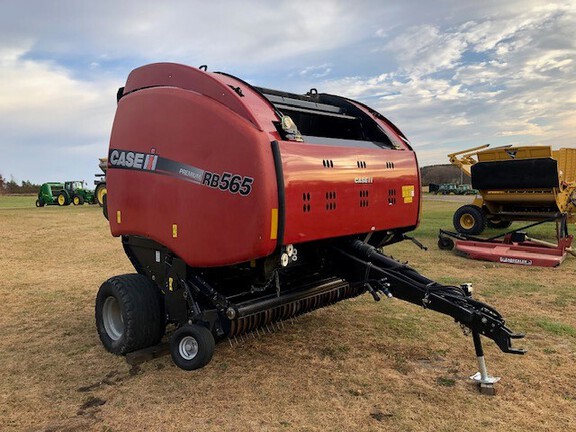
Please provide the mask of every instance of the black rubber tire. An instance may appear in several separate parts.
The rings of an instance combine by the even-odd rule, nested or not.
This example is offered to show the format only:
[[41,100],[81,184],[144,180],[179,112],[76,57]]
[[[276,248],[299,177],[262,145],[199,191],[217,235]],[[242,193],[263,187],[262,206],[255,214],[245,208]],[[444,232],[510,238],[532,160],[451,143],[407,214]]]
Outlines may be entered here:
[[487,220],[483,212],[479,207],[472,205],[466,205],[459,208],[455,213],[453,217],[453,225],[456,230],[461,233],[471,235],[477,235],[483,232],[486,227]]
[[439,249],[444,250],[452,250],[454,247],[454,242],[451,238],[447,237],[439,237],[438,241],[438,245]]
[[487,225],[489,228],[500,229],[505,229],[511,226],[512,222],[513,221],[500,220],[496,222],[492,221],[489,218],[487,221]]
[[[180,368],[189,371],[201,368],[208,364],[212,358],[215,348],[215,340],[211,332],[205,327],[198,325],[192,324],[182,326],[175,331],[170,340],[170,351],[173,362]],[[189,358],[184,357],[181,351],[181,344],[184,345],[184,338],[191,338],[197,343],[197,352],[193,357]]]
[[[70,201],[69,196],[65,191],[61,191],[63,192],[60,192],[57,198],[57,204],[60,206],[66,206],[70,204]],[[63,197],[61,200],[60,197]]]
[[[153,281],[140,274],[127,274],[113,277],[104,282],[98,291],[95,308],[95,314],[97,330],[103,345],[109,352],[120,355],[158,344],[164,335],[165,325],[163,299],[159,289]],[[112,303],[116,302],[120,310],[123,324],[121,333],[115,337],[107,331],[105,322],[104,311],[105,303],[109,297]]]
[[[82,196],[78,195],[75,195],[72,200],[73,204],[76,205],[82,205],[84,204],[84,200]],[[76,202],[77,201],[79,202]]]
[[94,203],[98,203],[100,207],[104,207],[104,198],[107,192],[106,189],[106,183],[99,183],[96,188],[94,194]]
[[43,207],[44,203],[43,205],[43,202],[40,199],[36,200],[36,204],[35,202],[36,207]]

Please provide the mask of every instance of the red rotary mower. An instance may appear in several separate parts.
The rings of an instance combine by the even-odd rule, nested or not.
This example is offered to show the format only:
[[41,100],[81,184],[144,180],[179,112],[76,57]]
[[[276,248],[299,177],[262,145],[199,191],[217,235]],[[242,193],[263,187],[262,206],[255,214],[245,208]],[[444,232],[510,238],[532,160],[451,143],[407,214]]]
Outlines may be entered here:
[[167,325],[174,329],[170,339],[170,351],[175,364],[187,371],[205,366],[212,357],[216,341],[248,333],[271,324],[368,292],[378,301],[381,295],[398,298],[447,315],[472,331],[478,356],[482,357],[479,334],[494,340],[503,352],[520,354],[525,351],[512,348],[511,339],[523,337],[507,328],[504,319],[494,308],[473,299],[467,286],[446,286],[424,277],[410,267],[382,254],[378,248],[403,240],[419,223],[421,192],[417,158],[405,136],[385,117],[359,102],[313,90],[303,96],[253,86],[233,76],[175,64],[159,63],[134,69],[119,94],[108,156],[106,208],[112,235],[119,236],[137,274],[112,277],[101,286],[95,306],[98,332],[106,349],[116,354],[125,354],[155,346],[162,340]]

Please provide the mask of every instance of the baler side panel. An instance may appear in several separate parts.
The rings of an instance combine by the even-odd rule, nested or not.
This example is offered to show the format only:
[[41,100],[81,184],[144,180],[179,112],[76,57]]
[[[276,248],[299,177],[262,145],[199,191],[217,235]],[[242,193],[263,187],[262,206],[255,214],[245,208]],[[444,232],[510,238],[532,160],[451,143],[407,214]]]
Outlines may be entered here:
[[[273,213],[278,207],[276,179],[271,146],[267,136],[233,111],[209,98],[190,91],[166,87],[141,90],[122,98],[119,103],[111,138],[110,157],[113,149],[157,156],[157,163],[150,162],[143,170],[123,166],[119,161],[118,152],[110,158],[107,174],[108,190],[108,210],[112,235],[137,235],[149,238],[167,247],[192,267],[228,265],[268,255],[276,248]],[[244,196],[230,188],[222,190],[206,179],[206,172],[221,176],[225,173],[253,179],[250,193]]]
[[284,175],[285,191],[286,224],[284,235],[284,244],[297,243],[356,234],[413,227],[417,225],[420,205],[420,193],[417,163],[413,152],[405,151],[347,147],[340,147],[282,141],[280,145]]

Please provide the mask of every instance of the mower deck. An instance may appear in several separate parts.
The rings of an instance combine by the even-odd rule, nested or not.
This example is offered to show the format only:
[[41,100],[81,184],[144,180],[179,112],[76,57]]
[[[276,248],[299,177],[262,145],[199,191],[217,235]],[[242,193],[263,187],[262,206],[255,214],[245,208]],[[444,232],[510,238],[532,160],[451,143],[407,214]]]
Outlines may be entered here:
[[[561,264],[566,257],[567,253],[576,254],[571,246],[574,237],[568,234],[566,214],[559,217],[537,222],[521,228],[496,236],[487,239],[479,238],[466,234],[440,230],[438,244],[439,248],[445,250],[454,249],[462,253],[469,258],[516,265],[548,267],[555,267]],[[531,238],[522,230],[550,221],[557,221],[557,240],[556,244]]]
[[465,254],[470,258],[495,262],[518,265],[548,267],[555,267],[561,264],[566,257],[566,248],[570,246],[572,239],[561,239],[556,247],[541,246],[530,241],[519,243],[512,243],[508,244],[503,241],[482,242],[467,240],[455,240],[455,249]]

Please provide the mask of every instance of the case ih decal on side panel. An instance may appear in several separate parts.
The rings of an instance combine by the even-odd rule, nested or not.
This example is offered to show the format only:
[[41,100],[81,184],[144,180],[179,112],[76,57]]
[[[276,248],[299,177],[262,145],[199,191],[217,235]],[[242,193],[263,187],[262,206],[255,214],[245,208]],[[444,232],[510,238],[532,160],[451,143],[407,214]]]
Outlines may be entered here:
[[110,168],[148,171],[171,176],[205,186],[243,196],[251,194],[254,178],[228,172],[219,173],[215,173],[165,158],[163,158],[156,154],[153,148],[150,153],[145,153],[116,149],[111,149],[109,153],[109,162]]

